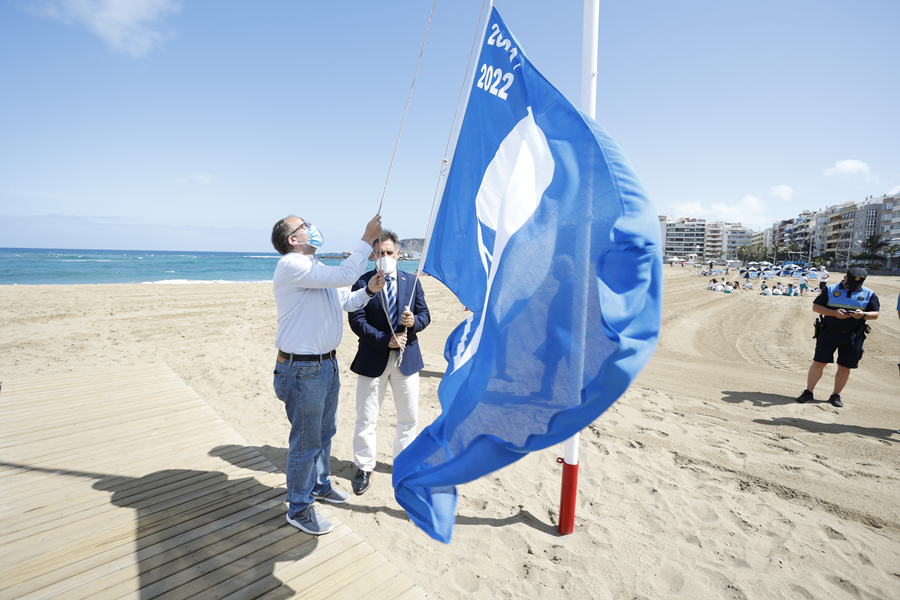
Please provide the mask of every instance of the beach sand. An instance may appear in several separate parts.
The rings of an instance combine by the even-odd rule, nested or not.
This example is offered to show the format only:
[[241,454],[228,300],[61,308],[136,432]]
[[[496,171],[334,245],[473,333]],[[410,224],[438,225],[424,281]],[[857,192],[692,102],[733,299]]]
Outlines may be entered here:
[[[705,290],[706,280],[678,266],[664,267],[665,293],[662,335],[657,353],[626,394],[582,434],[575,534],[561,538],[556,532],[560,487],[560,447],[529,455],[510,467],[460,487],[457,526],[450,546],[431,540],[409,521],[393,497],[390,478],[395,412],[388,396],[378,428],[379,463],[369,492],[331,509],[366,541],[403,569],[434,598],[692,598],[715,599],[900,598],[900,400],[897,364],[900,360],[900,322],[895,311],[900,278],[870,277],[867,285],[879,293],[883,309],[866,344],[867,354],[842,395],[847,407],[837,410],[827,403],[835,367],[829,366],[816,391],[817,403],[798,405],[813,351],[811,298],[763,297],[752,291],[728,295]],[[285,466],[288,423],[271,387],[276,316],[271,284],[0,286],[0,378],[42,376],[116,365],[165,362],[230,425],[281,468]],[[467,315],[452,294],[432,277],[422,279],[434,322],[420,336],[425,363],[421,376],[420,422],[423,428],[439,414],[437,387],[444,370],[443,347],[447,334]],[[338,352],[342,382],[338,432],[333,443],[332,471],[338,487],[348,491],[355,471],[352,455],[356,377],[348,370],[357,344],[347,326]]]

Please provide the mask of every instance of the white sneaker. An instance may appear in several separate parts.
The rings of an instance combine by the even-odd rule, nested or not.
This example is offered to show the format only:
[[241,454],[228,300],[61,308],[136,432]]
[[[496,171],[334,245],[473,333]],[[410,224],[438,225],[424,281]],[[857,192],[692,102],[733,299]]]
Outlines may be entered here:
[[314,505],[310,505],[303,511],[297,514],[293,520],[288,514],[287,522],[302,531],[311,535],[321,535],[326,534],[333,530],[334,525],[319,514],[315,509]]

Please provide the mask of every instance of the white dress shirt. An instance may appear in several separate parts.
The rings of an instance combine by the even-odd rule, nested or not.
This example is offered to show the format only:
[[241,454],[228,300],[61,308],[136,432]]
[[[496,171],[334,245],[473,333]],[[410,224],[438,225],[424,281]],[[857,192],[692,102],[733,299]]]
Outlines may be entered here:
[[273,278],[273,285],[278,317],[278,327],[275,343],[276,347],[285,353],[322,355],[337,348],[341,341],[343,330],[343,311],[354,311],[366,305],[369,299],[365,287],[351,293],[349,287],[357,281],[366,269],[368,256],[372,249],[366,242],[360,241],[353,253],[338,266],[323,265],[316,258],[292,252],[282,257],[277,264]]

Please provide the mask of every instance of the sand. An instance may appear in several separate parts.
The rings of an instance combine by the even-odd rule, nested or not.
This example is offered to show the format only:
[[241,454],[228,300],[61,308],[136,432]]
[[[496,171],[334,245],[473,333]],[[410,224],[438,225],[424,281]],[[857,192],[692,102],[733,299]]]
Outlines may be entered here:
[[[414,527],[393,497],[390,479],[394,415],[390,398],[385,403],[378,429],[379,461],[370,491],[332,510],[364,539],[398,565],[434,598],[749,598],[900,598],[900,411],[897,364],[900,359],[900,322],[895,311],[900,278],[871,277],[867,284],[879,294],[884,308],[867,343],[867,354],[842,395],[847,406],[839,410],[822,401],[801,406],[792,400],[802,391],[813,350],[811,298],[763,297],[746,291],[730,295],[705,291],[706,280],[678,266],[664,268],[665,296],[662,337],[654,359],[615,406],[582,432],[576,533],[561,538],[556,531],[560,486],[559,448],[543,451],[459,489],[459,515],[452,545],[439,544]],[[218,414],[279,467],[284,468],[288,423],[271,388],[276,312],[270,284],[189,284],[185,285],[0,286],[0,379],[87,370],[99,366],[164,362],[213,407]],[[423,427],[440,414],[436,388],[444,371],[443,345],[447,335],[466,315],[454,296],[433,278],[422,279],[434,322],[420,337],[424,356],[420,409]],[[343,387],[331,468],[338,487],[348,491],[355,469],[352,460],[355,377],[348,369],[357,345],[348,327],[338,352]],[[815,394],[821,401],[830,395],[834,367],[829,367]]]

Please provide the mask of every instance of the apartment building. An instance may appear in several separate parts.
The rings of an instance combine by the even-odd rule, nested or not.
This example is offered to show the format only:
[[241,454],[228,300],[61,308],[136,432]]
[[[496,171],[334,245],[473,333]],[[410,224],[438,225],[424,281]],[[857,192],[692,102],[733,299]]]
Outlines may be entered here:
[[881,230],[881,219],[883,202],[882,198],[869,197],[865,200],[857,204],[856,218],[854,224],[854,233],[852,239],[852,253],[863,252],[863,243],[865,239],[872,235],[884,233]]
[[[889,235],[889,240],[892,244],[896,244],[900,245],[900,192],[889,196],[885,195],[882,199],[882,233]],[[891,219],[885,219],[889,214]],[[884,227],[890,227],[886,231]]]
[[724,239],[723,243],[726,257],[731,258],[735,258],[737,249],[742,246],[748,246],[752,244],[754,232],[750,229],[738,223],[726,223],[724,229]]
[[768,228],[762,231],[753,233],[751,240],[751,245],[760,245],[766,248],[771,248],[773,245],[773,228]]
[[703,253],[707,259],[718,259],[725,254],[725,224],[722,222],[707,222]]
[[775,222],[772,227],[757,233],[739,223],[717,222],[688,218],[670,219],[660,215],[660,230],[666,256],[686,257],[694,253],[701,260],[717,260],[734,257],[738,248],[745,245],[760,245],[767,248],[790,246],[795,243],[815,257],[832,251],[841,263],[854,254],[862,252],[865,239],[876,233],[892,244],[900,244],[900,192],[878,198],[869,197],[860,202],[848,202],[831,206],[819,211],[804,211],[796,217]]
[[664,224],[664,233],[663,237],[664,253],[666,257],[678,256],[684,258],[691,254],[695,254],[702,259],[706,257],[704,252],[706,231],[706,220],[699,219],[680,218],[676,220],[668,220],[664,221],[660,218],[661,230]]
[[754,232],[740,223],[711,222],[701,219],[680,218],[674,221],[661,216],[660,224],[665,257],[686,257],[694,253],[699,260],[719,260],[723,258],[733,257],[737,247],[752,244]]

